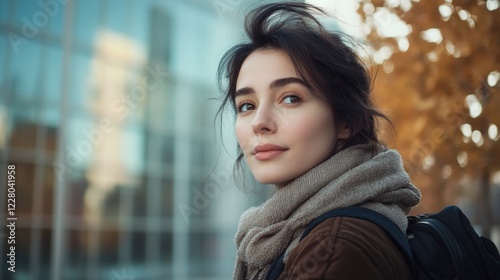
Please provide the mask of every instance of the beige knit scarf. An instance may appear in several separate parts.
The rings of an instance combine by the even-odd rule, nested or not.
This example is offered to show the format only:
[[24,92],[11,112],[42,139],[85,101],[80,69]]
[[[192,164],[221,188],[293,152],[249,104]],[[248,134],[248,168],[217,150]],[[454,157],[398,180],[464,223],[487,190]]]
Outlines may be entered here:
[[406,230],[407,224],[406,214],[420,201],[421,193],[410,181],[408,174],[404,171],[400,155],[395,151],[380,147],[374,156],[367,145],[359,145],[345,149],[307,172],[287,185],[277,190],[275,194],[260,206],[249,208],[241,217],[238,230],[236,235],[237,257],[233,279],[264,279],[271,263],[284,251],[289,252],[297,245],[299,238],[307,224],[315,218],[332,209],[360,204],[385,215],[395,222],[402,230]]

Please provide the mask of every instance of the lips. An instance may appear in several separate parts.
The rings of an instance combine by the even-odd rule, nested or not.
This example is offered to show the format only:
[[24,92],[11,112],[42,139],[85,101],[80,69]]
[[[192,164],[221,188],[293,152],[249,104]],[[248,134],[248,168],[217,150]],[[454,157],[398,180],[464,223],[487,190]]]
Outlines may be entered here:
[[260,144],[262,145],[258,145],[253,149],[252,153],[258,161],[259,160],[268,160],[276,157],[280,155],[289,149],[278,145],[270,144]]

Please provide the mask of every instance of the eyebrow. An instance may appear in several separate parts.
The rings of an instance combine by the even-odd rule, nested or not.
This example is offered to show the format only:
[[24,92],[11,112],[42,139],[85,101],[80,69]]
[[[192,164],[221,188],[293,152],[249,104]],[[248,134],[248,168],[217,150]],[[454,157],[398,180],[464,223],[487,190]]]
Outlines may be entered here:
[[[283,87],[290,84],[299,84],[307,88],[310,88],[308,84],[303,80],[299,78],[295,77],[286,77],[288,78],[283,78],[275,80],[270,84],[269,88],[271,89],[275,89],[281,87]],[[235,91],[235,95],[234,96],[235,98],[239,96],[255,93],[254,89],[250,87],[245,87]]]

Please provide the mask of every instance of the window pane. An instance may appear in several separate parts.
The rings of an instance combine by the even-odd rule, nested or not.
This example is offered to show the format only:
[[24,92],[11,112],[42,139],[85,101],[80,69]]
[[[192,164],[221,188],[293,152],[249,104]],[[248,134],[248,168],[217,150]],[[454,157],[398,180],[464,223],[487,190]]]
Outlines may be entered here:
[[41,46],[36,40],[29,40],[19,46],[19,52],[15,53],[11,56],[10,71],[11,71],[10,76],[12,80],[12,85],[11,102],[19,106],[33,106],[37,96],[40,96],[39,86],[40,70]]
[[112,30],[122,34],[126,33],[126,28],[130,20],[132,20],[131,15],[127,13],[129,5],[124,5],[123,0],[107,0],[106,3],[106,9],[111,12],[106,13],[106,19],[105,23],[106,27]]
[[97,31],[101,14],[101,3],[106,1],[75,1],[75,7],[73,31],[73,36],[74,40],[78,42],[86,45],[90,45],[94,40],[95,32]]
[[11,4],[9,3],[14,1],[11,0],[3,0],[5,1],[0,1],[0,24],[8,21],[8,15]]
[[91,62],[91,57],[85,54],[73,54],[71,57],[71,70],[68,97],[69,107],[72,113],[87,114],[92,110],[91,105],[94,93],[90,80]]
[[[63,56],[61,48],[57,46],[55,47],[50,46],[46,46],[47,61],[45,66],[51,70],[44,70],[42,74],[44,78],[44,104],[50,106],[59,107],[61,99],[61,91],[64,80],[62,79],[65,73],[63,73],[62,68],[62,60]],[[71,77],[68,74],[67,78]],[[71,79],[69,81],[71,84]]]

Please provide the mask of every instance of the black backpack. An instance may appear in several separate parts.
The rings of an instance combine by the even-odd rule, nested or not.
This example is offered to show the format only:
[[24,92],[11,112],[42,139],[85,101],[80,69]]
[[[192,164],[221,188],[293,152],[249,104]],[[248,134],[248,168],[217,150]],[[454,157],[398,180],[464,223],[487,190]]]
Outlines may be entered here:
[[[498,250],[492,241],[477,234],[466,217],[457,206],[449,206],[434,214],[426,214],[408,217],[409,225],[405,236],[398,226],[391,220],[379,213],[366,208],[353,206],[345,208],[335,209],[324,214],[314,220],[307,226],[300,239],[301,240],[313,229],[319,224],[329,218],[337,216],[343,216],[357,218],[369,221],[377,225],[384,230],[404,255],[412,271],[413,278],[418,280],[441,279],[474,280],[496,280],[500,279],[500,256]],[[266,277],[268,280],[277,279],[284,269],[283,254],[273,262],[273,263]]]

